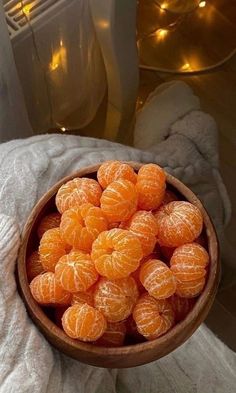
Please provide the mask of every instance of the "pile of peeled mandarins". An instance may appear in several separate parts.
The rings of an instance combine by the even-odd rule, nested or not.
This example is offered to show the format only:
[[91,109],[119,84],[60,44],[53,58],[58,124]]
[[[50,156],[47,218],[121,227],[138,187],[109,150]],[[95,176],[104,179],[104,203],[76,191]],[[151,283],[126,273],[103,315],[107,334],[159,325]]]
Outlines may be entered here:
[[75,178],[60,187],[56,196],[56,206],[58,211],[44,217],[39,224],[37,231],[40,242],[38,250],[32,253],[27,262],[27,270],[32,296],[40,305],[54,307],[56,323],[72,338],[105,346],[120,346],[126,343],[155,339],[164,334],[187,315],[193,306],[196,298],[204,288],[209,257],[204,245],[204,238],[201,234],[203,227],[203,220],[201,212],[196,206],[186,201],[180,201],[175,193],[166,189],[166,175],[162,168],[154,164],[143,165],[137,173],[128,164],[117,161],[109,161],[102,164],[97,173],[97,180],[90,178]]

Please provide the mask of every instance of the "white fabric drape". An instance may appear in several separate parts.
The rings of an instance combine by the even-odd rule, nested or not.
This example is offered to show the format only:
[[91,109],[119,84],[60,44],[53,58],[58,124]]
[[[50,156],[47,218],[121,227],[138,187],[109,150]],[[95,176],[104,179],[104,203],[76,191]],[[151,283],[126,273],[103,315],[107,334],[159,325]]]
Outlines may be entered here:
[[0,141],[3,141],[21,136],[21,137],[28,136],[33,134],[30,126],[22,92],[15,64],[10,40],[4,13],[2,1],[0,1]]
[[73,0],[57,3],[43,13],[37,21],[34,17],[34,11],[30,13],[25,27],[27,34],[20,29],[15,37],[10,38],[7,28],[3,6],[7,1],[0,0],[0,141],[22,137],[45,132],[49,129],[63,127],[70,129],[80,129],[92,121],[103,99],[106,89],[106,74],[103,60],[93,24],[88,0]]

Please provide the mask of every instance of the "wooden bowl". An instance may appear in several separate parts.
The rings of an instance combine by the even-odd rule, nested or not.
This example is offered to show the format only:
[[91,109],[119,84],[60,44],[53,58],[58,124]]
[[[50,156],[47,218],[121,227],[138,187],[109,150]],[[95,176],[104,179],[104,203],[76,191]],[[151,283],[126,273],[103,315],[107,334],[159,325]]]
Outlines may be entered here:
[[[181,196],[181,199],[187,200],[198,207],[202,212],[204,220],[204,231],[206,238],[210,260],[208,277],[204,290],[197,300],[193,308],[184,320],[173,327],[169,332],[153,341],[149,341],[117,348],[106,348],[87,343],[80,342],[70,338],[58,327],[49,318],[42,309],[35,301],[31,295],[27,278],[26,267],[26,260],[29,254],[37,247],[38,243],[36,232],[36,228],[41,217],[50,212],[55,211],[55,196],[60,186],[75,177],[88,176],[86,177],[96,178],[96,173],[100,165],[83,168],[76,173],[63,179],[53,186],[39,201],[32,211],[25,226],[22,238],[22,243],[17,266],[19,289],[29,313],[32,319],[49,342],[55,347],[65,354],[82,362],[95,366],[111,368],[123,368],[141,365],[158,359],[168,354],[186,341],[194,332],[205,319],[214,300],[219,282],[220,272],[218,245],[216,233],[211,221],[206,211],[198,199],[189,188],[172,176],[167,173],[167,186]],[[137,171],[143,164],[131,162],[130,164]]]

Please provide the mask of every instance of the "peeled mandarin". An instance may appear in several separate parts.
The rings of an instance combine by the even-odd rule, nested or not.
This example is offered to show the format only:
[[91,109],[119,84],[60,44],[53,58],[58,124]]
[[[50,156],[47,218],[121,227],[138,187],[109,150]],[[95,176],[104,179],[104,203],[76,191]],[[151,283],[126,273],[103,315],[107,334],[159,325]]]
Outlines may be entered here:
[[100,201],[102,190],[99,184],[96,180],[88,178],[75,178],[69,181],[61,186],[58,191],[56,197],[56,205],[59,212],[62,213],[69,209],[73,207],[78,207],[85,203],[90,203],[95,206],[100,206]]
[[176,287],[176,280],[174,275],[171,271],[166,264],[159,260],[152,259],[141,265],[139,277],[142,284],[149,294],[157,299],[164,299],[169,297],[175,293]]
[[94,285],[87,290],[88,291],[83,292],[79,292],[73,293],[72,298],[71,304],[74,305],[72,304],[82,303],[86,303],[90,305],[90,306],[94,306]]
[[67,250],[67,246],[66,242],[62,239],[60,229],[58,228],[54,228],[46,231],[43,235],[40,241],[39,249],[40,261],[44,269],[48,271],[53,271],[55,270],[55,266],[58,261],[62,256],[66,254]]
[[38,229],[37,227],[37,232],[39,239],[41,239],[43,235],[47,230],[59,227],[60,225],[61,216],[60,213],[56,212],[45,216],[46,217],[43,217],[39,224]]
[[125,163],[118,161],[107,161],[101,165],[97,172],[97,177],[98,181],[104,190],[110,183],[111,183],[116,180],[121,179],[129,180],[130,181],[135,184],[137,179],[137,176],[132,167]]
[[155,216],[156,216],[158,227],[158,236],[157,234],[158,241],[161,246],[172,247],[177,247],[186,243],[190,243],[199,236],[202,230],[203,226],[203,218],[200,210],[194,205],[188,202],[184,201],[174,201],[164,206],[159,209]]
[[168,300],[159,300],[155,299],[147,294],[143,294],[139,299],[133,311],[133,317],[136,323],[137,328],[138,332],[144,336],[148,340],[153,340],[160,336],[164,334],[173,326],[174,322],[174,313],[172,308]]
[[126,333],[126,325],[124,321],[120,321],[122,322],[111,323],[109,322],[108,321],[106,330],[99,340],[97,340],[95,344],[98,345],[109,347],[116,347],[124,345],[124,341]]
[[66,305],[70,304],[71,298],[71,294],[63,289],[58,283],[55,278],[55,274],[52,272],[47,272],[37,276],[31,281],[30,286],[31,293],[34,298],[39,304],[44,305]]
[[137,236],[140,241],[142,248],[144,256],[149,255],[154,250],[156,243],[156,237],[158,230],[156,219],[152,213],[147,211],[138,211],[130,218],[128,225],[129,230]]
[[108,229],[108,224],[105,216],[101,209],[92,205],[87,203],[88,204],[84,204],[77,208],[71,208],[67,210],[62,214],[60,228],[61,234],[63,239],[69,244],[75,248],[82,250],[89,251],[91,250],[92,244],[99,234],[104,231]]
[[105,278],[101,278],[98,283],[94,295],[94,303],[96,308],[104,315],[108,322],[118,322],[123,320],[127,318],[132,312],[132,310],[138,298],[139,294],[135,280],[131,277],[121,279],[112,281]]
[[30,282],[38,275],[44,272],[44,269],[40,261],[40,257],[38,251],[34,251],[29,257],[27,260],[26,268],[27,270],[27,275],[29,282]]
[[206,274],[206,267],[209,262],[209,256],[206,250],[200,245],[196,243],[190,243],[179,247],[175,249],[170,261],[171,270],[179,282],[180,281],[189,281],[196,280],[205,276]]
[[90,287],[98,280],[98,274],[96,270],[89,254],[84,253],[80,251],[71,251],[70,253],[64,256],[60,259],[56,265],[55,270],[55,276],[57,281],[61,286],[63,288],[71,293],[82,292],[86,291]]
[[203,289],[205,284],[206,268],[209,262],[209,256],[207,252],[200,244],[196,243],[190,243],[176,248],[170,261],[171,269],[176,278],[177,282],[177,287],[176,292],[179,296],[189,298],[194,297],[200,294]]
[[201,277],[201,278],[195,280],[189,281],[181,281],[177,280],[177,283],[176,294],[181,297],[188,298],[192,298],[198,296],[202,292],[205,285],[205,277]]
[[121,179],[111,182],[103,192],[101,198],[101,209],[105,214],[109,222],[119,222],[128,220],[133,214],[136,210],[137,206],[137,195],[135,187],[133,183],[127,180]]
[[95,341],[101,337],[104,333],[106,331],[107,325],[106,321],[103,315],[97,310],[89,305],[85,303],[79,303],[73,305],[67,309],[63,315],[62,320],[62,325],[65,332],[70,338],[78,339],[82,341],[87,342]]
[[126,230],[116,228],[109,231],[102,232],[94,242],[92,248],[91,257],[99,274],[112,280],[126,277],[138,268],[141,259],[143,255],[141,245],[139,239],[132,233]]
[[173,309],[175,316],[175,321],[178,322],[184,319],[191,310],[194,304],[194,299],[184,298],[178,296],[178,295],[175,294],[169,298],[169,300]]
[[164,197],[165,192],[165,188],[166,176],[164,170],[156,164],[147,164],[142,166],[139,170],[137,179],[136,188],[138,195],[138,205],[140,209],[146,210],[150,210],[157,209],[161,204]]

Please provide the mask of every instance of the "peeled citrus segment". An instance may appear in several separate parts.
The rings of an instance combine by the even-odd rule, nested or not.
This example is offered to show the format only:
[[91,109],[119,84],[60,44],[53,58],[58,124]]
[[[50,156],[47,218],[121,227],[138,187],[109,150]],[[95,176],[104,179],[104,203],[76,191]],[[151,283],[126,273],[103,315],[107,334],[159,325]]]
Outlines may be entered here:
[[67,250],[67,246],[66,242],[62,239],[60,229],[58,228],[54,228],[46,231],[43,235],[40,241],[39,249],[40,261],[44,269],[48,271],[53,271],[55,270],[55,266],[58,261],[62,256],[66,254]]
[[89,305],[85,303],[79,303],[73,305],[67,309],[63,315],[62,320],[62,325],[65,332],[69,337],[80,340],[86,342],[96,341],[98,339],[103,335],[106,329],[107,325],[106,321],[103,315],[97,310]]
[[137,328],[138,332],[144,336],[147,340],[153,340],[160,336],[164,334],[173,326],[174,322],[174,313],[172,308],[168,300],[159,300],[155,299],[147,294],[145,294],[140,297],[133,311],[133,317],[136,323]]
[[132,310],[138,298],[138,290],[135,280],[131,277],[121,279],[112,281],[105,278],[101,278],[98,283],[94,295],[94,301],[95,307],[103,313],[108,322],[118,322],[123,320],[127,318],[132,312]]
[[34,251],[29,257],[26,264],[27,275],[29,282],[30,282],[38,275],[44,272],[44,269],[40,261],[40,257],[38,251]]
[[47,230],[59,227],[60,226],[61,214],[56,212],[45,216],[46,217],[43,217],[39,224],[38,229],[37,227],[37,232],[39,239],[41,239],[43,235]]
[[169,298],[169,300],[173,309],[175,316],[175,321],[178,322],[184,319],[191,310],[193,307],[194,303],[194,299],[184,298],[178,296],[178,295],[175,294]]
[[126,325],[124,321],[120,321],[122,322],[110,323],[108,321],[106,330],[104,333],[98,341],[96,341],[96,345],[99,345],[109,347],[116,347],[124,345],[124,341],[126,333]]
[[90,306],[94,306],[94,285],[87,290],[88,291],[82,292],[77,292],[72,295],[72,299],[71,304],[74,305],[72,304],[82,303],[86,303],[90,305]]
[[181,297],[188,298],[192,298],[198,296],[203,290],[205,285],[205,281],[206,281],[205,277],[203,277],[198,279],[190,281],[181,281],[177,280],[177,283],[176,294]]
[[190,243],[179,247],[175,249],[170,261],[171,269],[178,281],[190,281],[199,279],[205,277],[206,273],[206,269],[205,269],[209,262],[209,256],[206,250],[200,245],[196,243]]
[[158,241],[161,246],[172,247],[177,247],[186,243],[193,242],[200,234],[202,230],[203,226],[203,218],[200,210],[194,205],[188,202],[184,201],[177,201],[175,202],[171,202],[164,206],[159,209],[155,216],[156,216],[158,227]]
[[130,231],[137,236],[140,241],[142,248],[144,256],[149,255],[154,250],[156,243],[156,237],[158,230],[156,219],[152,213],[147,211],[137,211],[131,218],[128,223],[127,226]]
[[165,194],[166,180],[166,176],[164,170],[156,164],[147,164],[142,166],[139,170],[137,179],[136,188],[138,195],[138,205],[140,209],[146,210],[150,210],[157,209],[161,204],[163,200]]
[[100,201],[102,190],[100,186],[96,180],[88,178],[75,178],[69,181],[61,186],[58,191],[56,197],[56,205],[59,212],[62,213],[70,208],[74,207],[78,207],[85,203],[90,203],[95,206],[100,206]]
[[112,280],[126,277],[138,268],[141,259],[143,254],[140,242],[136,236],[127,230],[117,229],[112,229],[109,231],[102,232],[94,242],[92,248],[91,257],[99,274]]
[[56,265],[55,270],[55,276],[58,283],[66,290],[72,293],[81,292],[85,291],[95,283],[98,279],[98,274],[96,270],[89,254],[84,253],[80,251],[71,251],[70,253],[64,256],[60,259]]
[[108,224],[105,216],[101,209],[92,205],[87,203],[82,205],[78,208],[71,208],[65,211],[62,215],[60,227],[62,238],[69,244],[75,248],[82,250],[89,251],[91,250],[92,244],[99,234],[104,231],[108,229]]
[[69,305],[71,300],[71,294],[63,289],[58,283],[55,278],[55,274],[52,272],[47,272],[37,276],[31,281],[30,286],[31,293],[34,298],[39,304],[44,305]]
[[127,180],[121,179],[115,181],[111,183],[107,187],[103,192],[101,198],[101,209],[105,214],[109,222],[119,222],[128,220],[133,214],[136,210],[137,206],[137,195],[136,190],[134,184]]
[[110,183],[111,183],[116,180],[121,179],[129,180],[130,181],[135,184],[137,179],[137,176],[132,167],[125,163],[123,163],[119,161],[107,161],[101,165],[97,172],[97,175],[98,181],[104,190]]
[[161,261],[152,259],[141,265],[140,269],[140,273],[139,277],[142,284],[149,294],[157,299],[164,299],[169,297],[175,293],[176,287],[176,280],[174,275],[167,265]]

